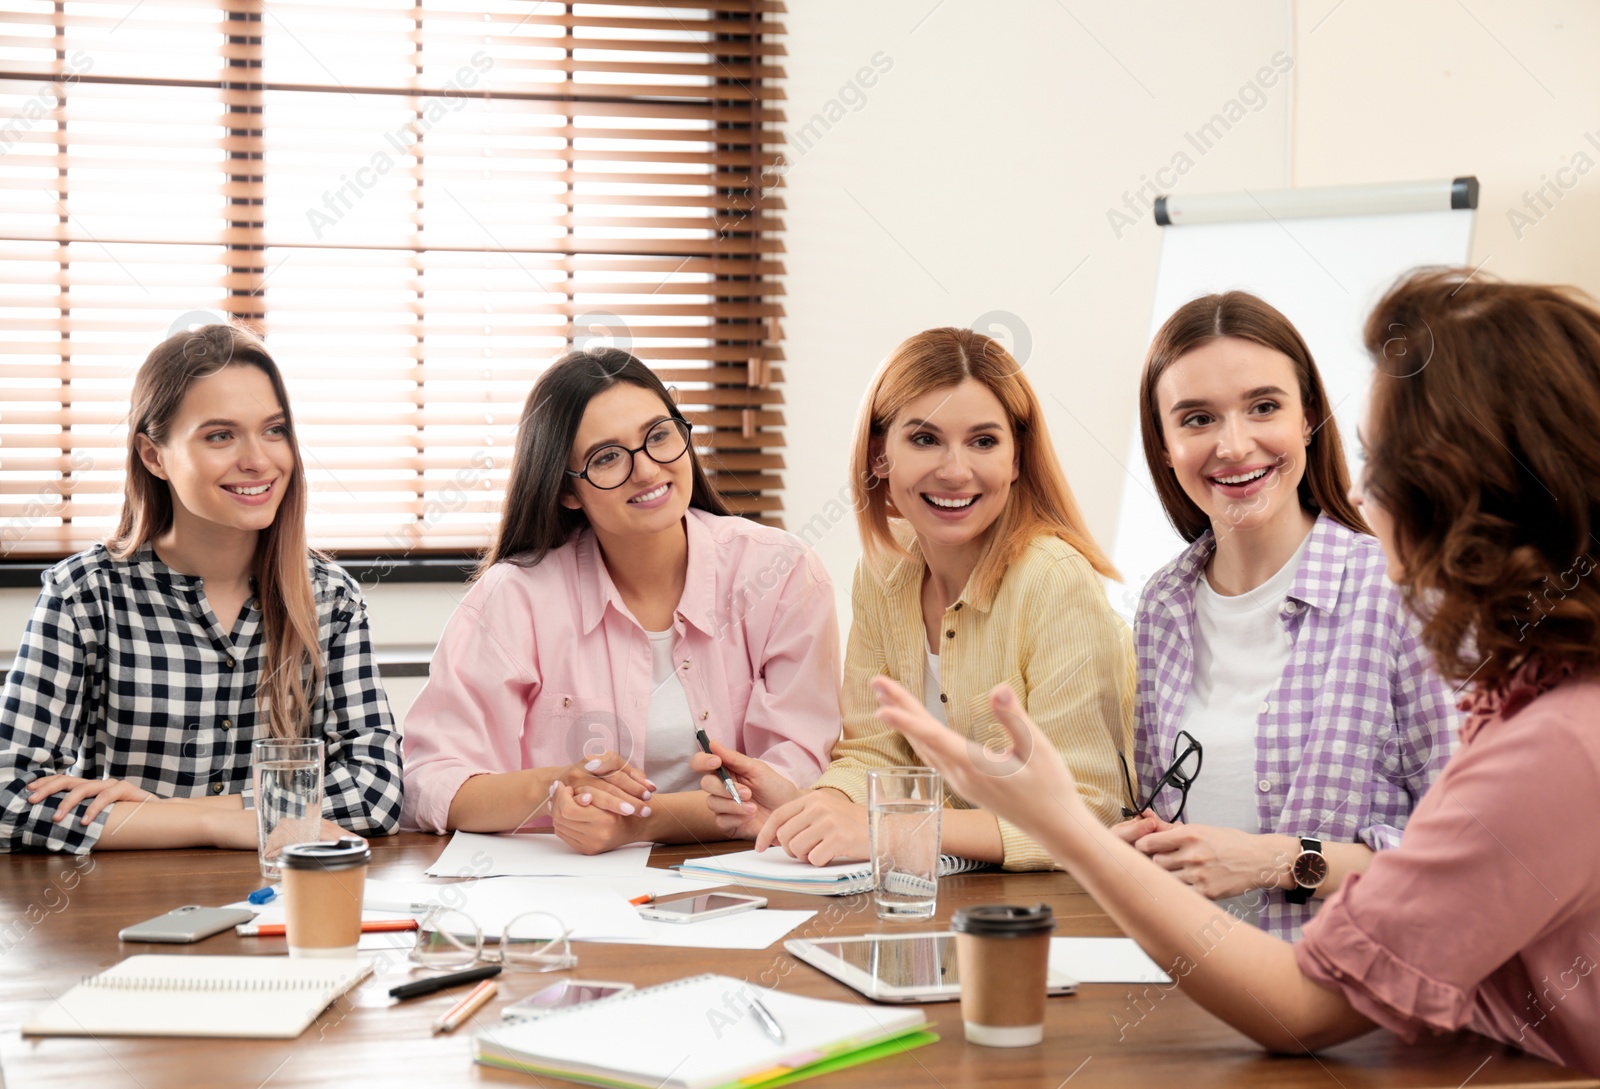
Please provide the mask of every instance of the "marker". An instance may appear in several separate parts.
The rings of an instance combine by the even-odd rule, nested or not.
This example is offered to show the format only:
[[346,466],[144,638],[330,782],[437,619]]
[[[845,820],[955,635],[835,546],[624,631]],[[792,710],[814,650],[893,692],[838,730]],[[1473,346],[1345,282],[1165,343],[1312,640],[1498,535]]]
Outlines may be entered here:
[[433,1034],[447,1033],[452,1031],[478,1011],[497,993],[498,984],[494,979],[488,979],[479,984],[470,994],[433,1024],[432,1029]]
[[[719,777],[731,797],[736,803],[743,804],[734,780],[724,765],[717,769]],[[695,734],[704,754],[712,755],[709,739],[704,729],[698,729]]]
[[390,989],[389,996],[398,999],[408,999],[432,994],[438,991],[481,980],[486,980],[501,973],[502,967],[498,964],[476,967],[462,971],[435,977],[431,977],[400,985]]
[[629,899],[629,903],[634,906],[641,906],[652,902],[656,899],[654,894],[646,894]]

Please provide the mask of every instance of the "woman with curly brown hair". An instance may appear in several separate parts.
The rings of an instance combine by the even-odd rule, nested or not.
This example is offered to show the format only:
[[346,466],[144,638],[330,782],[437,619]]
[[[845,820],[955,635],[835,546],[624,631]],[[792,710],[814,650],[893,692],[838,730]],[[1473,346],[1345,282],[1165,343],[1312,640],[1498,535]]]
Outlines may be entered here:
[[1392,576],[1422,620],[1422,638],[1446,680],[1469,690],[1459,752],[1415,809],[1399,847],[1378,853],[1365,874],[1352,874],[1292,944],[1239,923],[1082,812],[1069,772],[1039,740],[1026,715],[1003,685],[991,697],[1015,744],[1010,758],[975,767],[967,751],[923,715],[916,700],[883,679],[876,683],[885,717],[966,797],[1005,816],[1043,843],[1130,935],[1211,1011],[1272,1050],[1298,1052],[1328,1046],[1383,1026],[1406,1038],[1467,1028],[1569,1066],[1600,1075],[1600,913],[1600,849],[1590,832],[1600,821],[1600,589],[1593,572],[1600,510],[1600,316],[1591,302],[1558,288],[1498,283],[1459,270],[1415,272],[1391,289],[1368,320],[1365,343],[1378,365],[1365,435],[1370,461],[1354,492],[1384,549]]

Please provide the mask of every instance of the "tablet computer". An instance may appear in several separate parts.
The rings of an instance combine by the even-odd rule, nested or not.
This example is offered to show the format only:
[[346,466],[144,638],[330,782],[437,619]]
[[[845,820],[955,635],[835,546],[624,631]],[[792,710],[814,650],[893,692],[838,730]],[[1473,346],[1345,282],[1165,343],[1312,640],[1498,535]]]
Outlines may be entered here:
[[[960,982],[954,933],[947,932],[879,934],[817,939],[792,939],[785,942],[785,949],[798,959],[813,966],[873,1000],[886,1003],[917,1003],[959,1000]],[[1047,977],[1048,995],[1074,994],[1077,982],[1052,968]]]

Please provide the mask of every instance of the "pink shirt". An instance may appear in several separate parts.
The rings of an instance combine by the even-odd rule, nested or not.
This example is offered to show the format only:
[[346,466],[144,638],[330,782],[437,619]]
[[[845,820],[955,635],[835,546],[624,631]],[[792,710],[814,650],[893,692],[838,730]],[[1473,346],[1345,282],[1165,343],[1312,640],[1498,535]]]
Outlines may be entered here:
[[[404,732],[404,828],[444,832],[451,800],[471,775],[568,765],[611,749],[641,764],[654,660],[649,639],[614,587],[592,532],[586,529],[533,568],[499,563],[472,587],[446,627],[430,664],[430,677],[407,717]],[[839,639],[832,584],[821,562],[796,537],[749,521],[690,509],[686,518],[688,553],[685,587],[673,620],[673,656],[694,720],[711,738],[771,764],[800,786],[809,786],[826,766],[839,731]]]
[[1543,676],[1527,667],[1501,690],[1474,696],[1460,749],[1414,811],[1398,848],[1377,854],[1365,875],[1351,877],[1308,924],[1295,951],[1300,970],[1318,983],[1341,991],[1356,1010],[1410,1041],[1423,1031],[1450,1032],[1463,1027],[1589,1074],[1600,1074],[1600,845],[1600,683],[1556,669]]

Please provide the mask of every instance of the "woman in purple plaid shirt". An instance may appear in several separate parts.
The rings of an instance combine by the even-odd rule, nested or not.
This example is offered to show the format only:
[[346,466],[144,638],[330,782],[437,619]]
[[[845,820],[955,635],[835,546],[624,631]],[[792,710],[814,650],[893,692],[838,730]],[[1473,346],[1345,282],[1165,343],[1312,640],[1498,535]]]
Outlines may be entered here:
[[[1395,845],[1414,805],[1442,770],[1452,748],[1453,708],[1385,571],[1381,548],[1352,502],[1338,428],[1310,351],[1287,317],[1254,295],[1236,291],[1189,301],[1168,319],[1151,344],[1141,383],[1141,432],[1148,465],[1169,519],[1190,546],[1149,581],[1134,620],[1139,679],[1131,806],[1148,804],[1146,812],[1116,827],[1125,840],[1232,913],[1283,937],[1295,937],[1320,901],[1369,864],[1375,851]],[[1191,782],[1162,778],[1192,737],[1201,750],[1183,763],[1200,769]]]
[[883,720],[901,731],[961,795],[1014,821],[1047,848],[1195,1001],[1269,1049],[1297,1053],[1320,1049],[1383,1027],[1405,1038],[1468,1029],[1593,1075],[1600,1068],[1600,844],[1592,831],[1600,821],[1600,583],[1593,577],[1600,508],[1600,315],[1592,302],[1564,289],[1494,282],[1473,269],[1417,271],[1390,290],[1366,323],[1365,342],[1378,367],[1363,438],[1371,455],[1356,494],[1379,539],[1390,575],[1421,622],[1420,639],[1444,679],[1469,690],[1458,750],[1411,816],[1402,844],[1378,854],[1364,873],[1350,873],[1293,945],[1244,924],[1087,815],[1066,770],[1003,685],[990,697],[1014,744],[1009,757],[975,764],[968,750],[885,677],[876,681]]

